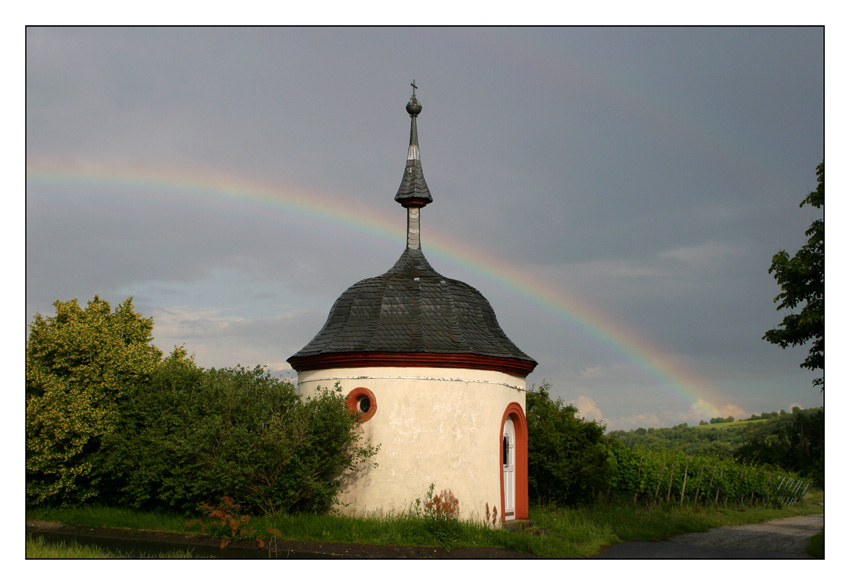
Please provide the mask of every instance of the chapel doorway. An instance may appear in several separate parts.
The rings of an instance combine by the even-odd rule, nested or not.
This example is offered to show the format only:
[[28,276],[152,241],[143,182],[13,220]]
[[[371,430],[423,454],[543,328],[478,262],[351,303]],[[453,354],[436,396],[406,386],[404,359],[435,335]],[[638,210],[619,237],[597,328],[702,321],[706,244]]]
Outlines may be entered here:
[[516,496],[516,435],[512,418],[508,417],[504,424],[504,428],[502,440],[502,460],[504,495],[504,510],[505,520],[511,520],[515,518]]

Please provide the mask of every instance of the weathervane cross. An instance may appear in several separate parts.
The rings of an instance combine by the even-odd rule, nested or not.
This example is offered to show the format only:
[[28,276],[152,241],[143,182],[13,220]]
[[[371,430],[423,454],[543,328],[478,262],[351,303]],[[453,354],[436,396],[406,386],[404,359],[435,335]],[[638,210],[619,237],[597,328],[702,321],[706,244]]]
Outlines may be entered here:
[[415,98],[415,91],[417,88],[417,86],[415,84],[415,78],[411,84],[410,84],[413,88],[413,95]]

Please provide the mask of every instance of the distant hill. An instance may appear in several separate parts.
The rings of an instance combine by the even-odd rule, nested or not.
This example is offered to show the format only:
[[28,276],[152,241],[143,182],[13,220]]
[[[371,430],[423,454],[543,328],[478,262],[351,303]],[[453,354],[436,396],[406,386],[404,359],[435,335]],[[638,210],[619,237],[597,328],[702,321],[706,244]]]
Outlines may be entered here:
[[[685,423],[669,428],[640,428],[630,431],[612,431],[607,434],[629,448],[641,447],[653,450],[666,450],[681,451],[689,455],[742,456],[753,453],[754,445],[765,441],[774,435],[796,433],[788,427],[794,427],[798,421],[808,421],[820,414],[820,445],[822,445],[823,420],[823,408],[803,409],[795,407],[790,414],[784,411],[754,415],[748,420],[739,420],[718,418],[696,426],[689,426]],[[785,439],[789,445],[795,441]],[[745,446],[753,447],[745,450]]]

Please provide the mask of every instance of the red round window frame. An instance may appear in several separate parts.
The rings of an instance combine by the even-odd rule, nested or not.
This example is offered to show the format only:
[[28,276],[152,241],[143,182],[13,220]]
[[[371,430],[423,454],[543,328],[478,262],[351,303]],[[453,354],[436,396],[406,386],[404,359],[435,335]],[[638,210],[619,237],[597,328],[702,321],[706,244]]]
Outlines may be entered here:
[[[359,415],[359,422],[362,423],[371,419],[374,415],[377,409],[377,401],[372,391],[364,387],[358,387],[351,391],[346,398],[346,404],[350,411]],[[364,413],[358,410],[358,402],[363,397],[367,397],[370,402],[370,408],[368,412]]]

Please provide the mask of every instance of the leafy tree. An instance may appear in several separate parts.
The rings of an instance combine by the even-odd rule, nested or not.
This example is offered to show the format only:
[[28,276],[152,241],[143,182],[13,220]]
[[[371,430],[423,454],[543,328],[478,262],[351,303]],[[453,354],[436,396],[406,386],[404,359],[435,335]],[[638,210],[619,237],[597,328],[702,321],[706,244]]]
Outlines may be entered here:
[[562,399],[553,400],[548,393],[552,386],[544,382],[537,390],[533,388],[527,393],[526,406],[529,440],[528,470],[529,476],[529,495],[531,499],[567,505],[592,500],[594,496],[604,489],[611,470],[608,459],[608,440],[605,436],[605,427],[594,421],[588,421],[577,416],[578,409],[570,404],[564,404]]
[[746,426],[743,443],[733,452],[741,461],[778,466],[786,470],[795,472],[814,480],[815,484],[822,488],[824,483],[824,409],[796,409],[794,413],[771,419],[762,424]]
[[152,320],[144,318],[133,310],[132,298],[128,298],[112,312],[109,303],[96,296],[83,310],[75,300],[54,303],[57,315],[45,318],[37,314],[31,326],[26,351],[26,487],[28,501],[33,504],[84,501],[98,495],[98,478],[95,469],[95,457],[104,439],[114,431],[118,418],[117,402],[130,390],[141,387],[149,380],[161,357],[161,352],[151,344]]
[[[769,272],[773,274],[782,291],[773,301],[778,303],[777,310],[795,309],[802,304],[800,312],[787,314],[778,327],[765,332],[764,339],[783,348],[812,342],[808,356],[799,367],[814,370],[822,370],[824,365],[824,223],[822,218],[815,220],[805,233],[808,238],[807,243],[792,257],[784,250],[774,255]],[[800,207],[811,205],[820,210],[824,205],[824,162],[817,167],[818,187],[801,202]],[[824,379],[822,375],[813,380],[813,385],[824,388]]]

